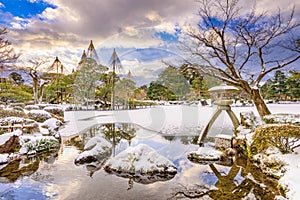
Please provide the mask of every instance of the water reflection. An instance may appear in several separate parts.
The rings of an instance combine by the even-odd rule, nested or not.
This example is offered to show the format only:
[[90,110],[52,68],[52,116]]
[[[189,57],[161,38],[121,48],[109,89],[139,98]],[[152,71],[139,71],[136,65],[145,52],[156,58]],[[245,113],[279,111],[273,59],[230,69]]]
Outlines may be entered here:
[[[76,137],[63,142],[64,144],[59,152],[47,155],[43,157],[23,158],[5,165],[0,166],[0,199],[114,199],[176,199],[180,198],[209,199],[274,199],[275,195],[279,195],[280,193],[277,188],[277,182],[263,174],[248,160],[243,158],[239,158],[234,161],[232,165],[228,166],[212,163],[205,165],[192,162],[187,158],[187,153],[192,151],[197,150],[198,146],[195,142],[195,136],[180,136],[162,135],[131,124],[106,124],[95,126]],[[110,175],[103,170],[103,165],[92,163],[78,166],[74,164],[74,160],[79,153],[83,150],[84,145],[89,139],[99,135],[101,135],[114,144],[112,153],[106,157],[109,159],[112,155],[116,155],[130,146],[136,146],[139,144],[146,144],[157,151],[156,152],[172,161],[176,166],[178,170],[176,175],[168,178],[161,176],[154,177],[114,174]]]
[[215,183],[210,185],[200,184],[196,184],[191,186],[187,186],[181,185],[173,190],[174,191],[169,199],[185,198],[203,198],[205,199],[209,197],[213,199],[245,199],[243,198],[252,199],[275,199],[275,195],[284,195],[277,188],[276,182],[271,178],[262,173],[255,165],[250,162],[250,160],[240,155],[234,163],[229,167],[225,167],[227,172],[224,171],[224,166],[213,164],[208,165],[215,178]]
[[[105,139],[111,142],[112,146],[111,157],[115,157],[119,153],[127,148],[132,145],[132,139],[136,137],[136,133],[139,129],[138,127],[132,124],[121,124],[123,123],[118,124],[112,123],[114,124],[104,124],[100,126],[93,127],[92,129],[84,133],[83,134],[83,139],[85,144],[88,140],[87,139],[95,138],[98,135],[103,135]],[[148,184],[153,183],[159,181],[166,181],[172,179],[176,173],[171,174],[167,172],[151,172],[151,174],[147,173],[140,174],[139,172],[133,173],[123,172],[122,169],[116,171],[105,169],[106,172],[124,178],[129,179],[128,184],[128,189],[133,189],[133,183],[135,182],[143,184]],[[87,170],[90,171],[90,176],[92,176],[95,171],[102,169],[108,159],[108,157],[101,159],[96,162],[91,163],[87,165]],[[189,141],[188,137],[184,137],[186,138],[182,138],[182,143]],[[146,168],[150,165],[154,165],[151,163],[143,163],[148,166],[143,166]],[[138,154],[143,152],[135,152]],[[126,143],[126,145],[123,144]]]
[[57,152],[52,152],[44,154],[34,156],[32,157],[21,157],[12,161],[5,165],[2,165],[0,169],[0,183],[2,183],[15,182],[18,178],[26,176],[29,176],[35,173],[38,169],[40,165],[40,162],[43,161],[49,164],[53,164],[55,159],[58,155]]

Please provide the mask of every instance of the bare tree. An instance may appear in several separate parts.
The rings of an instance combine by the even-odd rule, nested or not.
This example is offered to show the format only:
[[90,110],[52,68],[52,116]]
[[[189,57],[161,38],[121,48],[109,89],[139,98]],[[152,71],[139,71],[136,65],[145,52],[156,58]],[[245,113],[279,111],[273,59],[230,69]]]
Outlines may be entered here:
[[5,36],[8,32],[6,27],[1,27],[0,25],[0,69],[2,69],[7,66],[8,66],[13,63],[18,59],[19,55],[15,54],[10,42],[9,41],[5,39]]
[[41,71],[44,64],[48,62],[47,60],[36,59],[32,59],[28,61],[33,65],[30,67],[28,67],[29,73],[32,79],[33,93],[34,102],[35,104],[43,102],[42,101],[42,100],[44,88],[50,81],[41,79],[39,72]]
[[[262,98],[259,91],[259,84],[267,74],[290,65],[295,62],[300,58],[300,51],[297,47],[297,40],[291,37],[300,24],[294,17],[294,8],[286,18],[280,10],[274,15],[270,15],[267,13],[256,13],[255,7],[248,13],[243,14],[242,9],[239,5],[239,0],[198,0],[200,7],[198,14],[201,20],[196,28],[188,27],[187,35],[191,42],[183,46],[191,53],[192,57],[188,62],[190,68],[198,70],[205,74],[214,76],[231,85],[238,87],[250,95],[261,117],[271,113]],[[192,60],[197,59],[196,63]]]

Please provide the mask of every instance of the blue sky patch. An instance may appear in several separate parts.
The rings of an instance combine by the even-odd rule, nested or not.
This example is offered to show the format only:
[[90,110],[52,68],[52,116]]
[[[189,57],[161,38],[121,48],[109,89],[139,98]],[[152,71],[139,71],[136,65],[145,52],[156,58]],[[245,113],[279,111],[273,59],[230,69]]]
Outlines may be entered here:
[[164,31],[160,32],[156,32],[155,35],[157,37],[163,40],[163,41],[170,42],[176,42],[178,41],[178,37],[177,32],[175,34],[171,34]]
[[1,0],[2,7],[1,5],[0,10],[0,12],[7,12],[12,14],[13,16],[23,18],[30,18],[42,13],[45,9],[49,7],[54,9],[57,8],[56,6],[43,1],[44,0],[38,0],[34,2],[30,2],[29,0]]

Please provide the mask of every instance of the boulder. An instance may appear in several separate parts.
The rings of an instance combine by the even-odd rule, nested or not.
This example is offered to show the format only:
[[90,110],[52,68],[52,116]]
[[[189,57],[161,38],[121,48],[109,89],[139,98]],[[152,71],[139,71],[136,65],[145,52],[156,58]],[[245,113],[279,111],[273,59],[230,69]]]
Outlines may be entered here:
[[84,148],[85,151],[84,151],[77,156],[75,160],[75,164],[81,164],[88,163],[97,162],[102,160],[110,155],[111,151],[112,144],[104,138],[100,136],[96,136],[96,137],[91,138],[86,144]]
[[171,161],[159,154],[152,148],[144,144],[140,144],[135,147],[130,147],[120,153],[110,160],[106,165],[104,169],[108,172],[112,172],[121,173],[125,175],[130,175],[145,174],[151,175],[156,174],[161,174],[161,176],[169,174],[174,176],[177,172],[177,168]]
[[19,136],[15,135],[11,135],[11,136],[5,143],[0,146],[0,154],[7,153],[15,152],[16,150],[20,148],[20,141]]

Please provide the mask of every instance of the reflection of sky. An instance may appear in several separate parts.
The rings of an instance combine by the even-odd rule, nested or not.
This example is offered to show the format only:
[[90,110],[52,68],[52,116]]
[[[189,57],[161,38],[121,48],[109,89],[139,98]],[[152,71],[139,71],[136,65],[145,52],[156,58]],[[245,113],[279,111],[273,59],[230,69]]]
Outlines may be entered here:
[[1,184],[0,195],[0,199],[9,199],[13,200],[30,199],[36,199],[40,200],[47,199],[53,199],[53,198],[58,195],[54,192],[55,193],[45,193],[44,194],[43,189],[47,184],[48,183],[36,182],[28,177],[24,177],[13,184],[6,184],[8,185]]

